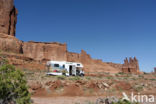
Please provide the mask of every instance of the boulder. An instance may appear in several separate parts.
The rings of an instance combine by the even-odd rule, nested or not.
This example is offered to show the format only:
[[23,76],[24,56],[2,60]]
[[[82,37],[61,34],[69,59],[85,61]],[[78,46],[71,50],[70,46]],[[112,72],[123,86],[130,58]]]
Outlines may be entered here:
[[112,104],[120,102],[119,101],[119,99],[113,96],[112,97],[108,97],[103,99],[101,98],[97,99],[96,104]]
[[33,82],[29,82],[29,85],[30,89],[35,90],[41,89],[42,88],[42,84],[39,82],[31,81]]

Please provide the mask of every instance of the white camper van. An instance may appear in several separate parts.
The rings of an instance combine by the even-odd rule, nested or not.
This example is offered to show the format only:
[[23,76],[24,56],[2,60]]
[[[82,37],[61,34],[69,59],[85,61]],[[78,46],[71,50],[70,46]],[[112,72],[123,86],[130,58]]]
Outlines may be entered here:
[[73,62],[59,61],[48,61],[47,63],[47,67],[48,71],[47,75],[55,75],[53,76],[59,75],[74,76],[84,76],[83,65],[80,63]]

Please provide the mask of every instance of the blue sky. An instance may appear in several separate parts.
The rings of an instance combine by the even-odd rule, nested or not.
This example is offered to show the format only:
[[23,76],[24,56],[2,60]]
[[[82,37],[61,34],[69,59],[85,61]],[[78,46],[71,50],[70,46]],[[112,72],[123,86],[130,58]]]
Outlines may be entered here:
[[25,41],[34,40],[32,41],[54,42],[68,43],[68,50],[72,52],[76,52],[80,53],[80,50],[83,49],[87,51],[92,57],[97,59],[101,59],[105,62],[109,62],[122,63],[125,57],[136,56],[139,61],[141,70],[148,72],[152,71],[156,64],[156,0],[15,0],[15,4],[18,11],[18,17],[17,30],[16,35],[18,39]]

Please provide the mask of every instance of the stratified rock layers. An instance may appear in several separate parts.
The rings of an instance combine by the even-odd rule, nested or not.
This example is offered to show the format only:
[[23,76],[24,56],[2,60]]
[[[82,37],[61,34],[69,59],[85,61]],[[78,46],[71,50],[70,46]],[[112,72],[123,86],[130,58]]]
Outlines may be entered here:
[[23,45],[22,41],[20,41],[13,36],[12,36],[5,34],[1,34],[0,32],[0,50],[2,51],[9,52],[18,53],[22,53],[22,43]]
[[117,68],[113,67],[106,63],[102,62],[102,60],[98,60],[92,59],[90,55],[88,54],[83,50],[82,50],[80,54],[76,53],[68,52],[67,55],[67,61],[76,62],[81,62],[84,66],[84,70],[87,72],[95,72],[93,73],[97,72],[95,73],[99,72],[114,73],[116,73],[121,72],[121,68]]
[[60,61],[67,60],[67,53],[66,55],[67,49],[66,44],[54,43],[49,43],[33,42],[24,42],[23,47],[23,54],[27,57],[32,58],[32,59],[41,61],[46,60],[44,61],[49,60],[56,60]]
[[0,33],[2,33],[10,35],[15,36],[16,29],[17,15],[17,11],[13,3],[13,0],[0,0]]
[[27,68],[28,69],[46,69],[45,67],[45,63],[50,60],[61,61],[62,61],[81,62],[84,66],[84,70],[87,72],[102,72],[117,73],[121,71],[121,69],[115,68],[105,63],[100,60],[95,60],[90,57],[83,49],[80,54],[76,53],[68,52],[67,50],[67,46],[66,44],[54,43],[33,42],[24,42],[20,41],[13,36],[10,36],[6,34],[0,34],[0,50],[4,51],[2,53],[2,54],[7,57],[10,63],[23,69]]

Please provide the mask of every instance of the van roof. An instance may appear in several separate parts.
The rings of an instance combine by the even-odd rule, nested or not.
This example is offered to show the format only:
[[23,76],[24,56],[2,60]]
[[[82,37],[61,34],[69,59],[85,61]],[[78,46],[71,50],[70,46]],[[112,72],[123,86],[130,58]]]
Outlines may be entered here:
[[48,61],[47,64],[66,64],[79,66],[77,65],[80,64],[80,66],[78,67],[83,67],[82,63],[77,62],[73,62],[61,61]]

